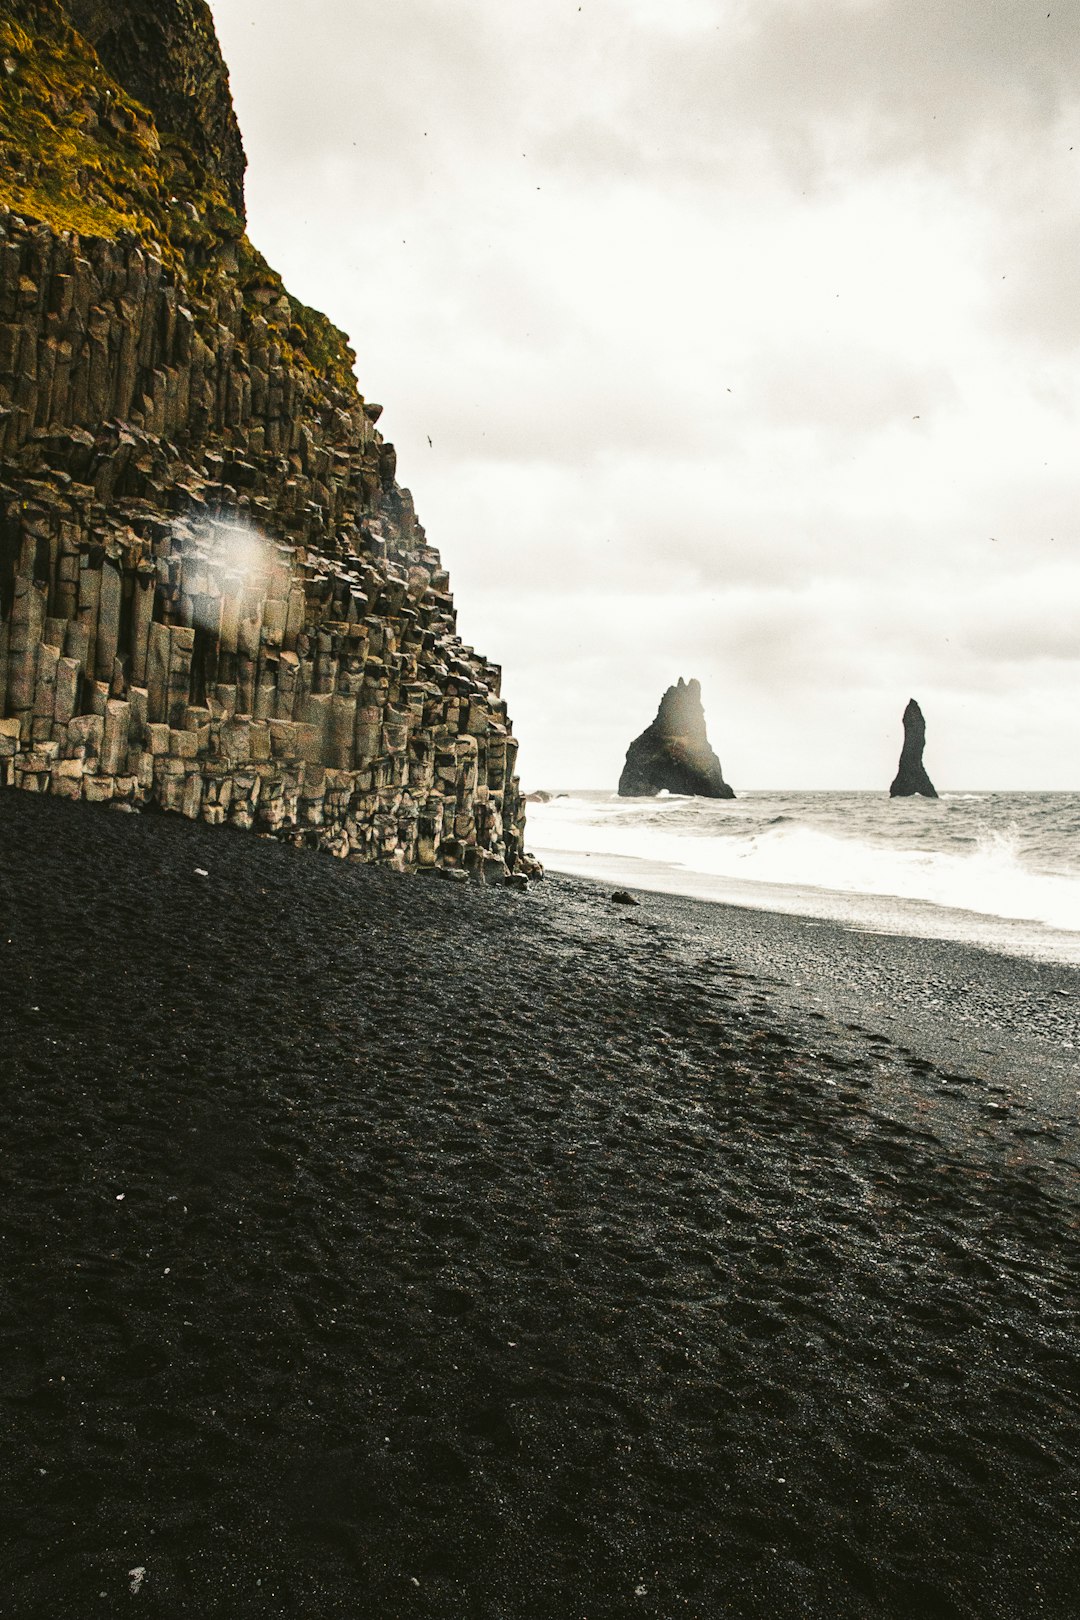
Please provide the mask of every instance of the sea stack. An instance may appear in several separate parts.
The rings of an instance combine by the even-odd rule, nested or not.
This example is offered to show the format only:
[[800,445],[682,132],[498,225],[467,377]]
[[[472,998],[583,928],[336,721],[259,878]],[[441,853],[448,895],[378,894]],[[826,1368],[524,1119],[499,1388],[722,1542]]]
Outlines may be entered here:
[[895,797],[920,795],[937,799],[937,793],[923,765],[923,755],[926,729],[923,715],[917,701],[910,699],[903,714],[904,740],[897,774],[890,788],[890,796]]
[[721,799],[734,799],[734,792],[723,778],[720,762],[708,741],[699,683],[695,678],[686,683],[681,679],[664,693],[655,720],[629,747],[617,791],[621,797],[653,796],[662,791]]

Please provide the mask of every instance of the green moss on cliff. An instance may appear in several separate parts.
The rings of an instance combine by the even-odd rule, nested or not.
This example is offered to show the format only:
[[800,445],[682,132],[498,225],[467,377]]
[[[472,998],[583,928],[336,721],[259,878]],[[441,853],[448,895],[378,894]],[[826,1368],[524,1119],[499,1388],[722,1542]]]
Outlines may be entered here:
[[196,298],[236,266],[248,319],[262,315],[287,358],[303,369],[344,389],[355,389],[354,355],[344,335],[326,317],[287,297],[283,284],[250,242],[221,182],[211,176],[184,139],[159,132],[151,112],[124,92],[54,0],[0,0],[0,204],[60,231],[111,239],[132,235],[188,279]]
[[283,281],[245,235],[238,245],[239,278],[248,317],[260,316],[265,320],[273,337],[288,358],[346,390],[355,389],[356,380],[352,369],[356,358],[345,334],[322,313],[305,305],[287,293]]
[[241,218],[244,214],[243,178],[246,160],[232,102],[227,69],[222,58],[207,0],[58,0],[70,21],[96,52],[103,66],[131,97],[152,111],[160,133],[182,137],[202,168],[223,188],[231,205]]
[[[93,53],[53,8],[20,6],[0,15],[0,140],[4,164],[0,172],[0,198],[11,207],[31,214],[56,229],[111,236],[127,231],[147,240],[165,238],[160,244],[166,252],[169,246],[164,226],[159,137],[150,118],[105,75]],[[34,27],[20,26],[18,12]]]
[[153,249],[172,269],[191,270],[203,263],[226,241],[239,238],[243,228],[220,185],[212,182],[182,140],[160,134],[151,115],[106,73],[95,54],[51,0],[6,4],[0,4],[0,202],[57,230],[111,238],[129,233]]

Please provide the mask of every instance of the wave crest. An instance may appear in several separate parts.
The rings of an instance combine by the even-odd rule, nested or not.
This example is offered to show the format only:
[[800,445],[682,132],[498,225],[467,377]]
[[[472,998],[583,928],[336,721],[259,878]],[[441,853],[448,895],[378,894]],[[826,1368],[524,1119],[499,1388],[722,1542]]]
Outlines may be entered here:
[[864,810],[868,829],[847,834],[823,829],[785,811],[765,815],[746,799],[737,813],[717,812],[705,801],[681,801],[688,813],[675,825],[667,803],[588,802],[583,798],[541,807],[543,815],[530,815],[531,840],[555,869],[560,852],[629,858],[704,876],[796,890],[885,897],[1010,920],[1036,922],[1061,931],[1080,932],[1080,872],[1038,870],[1022,858],[1020,834],[1007,819],[998,830],[975,824],[929,838],[926,825],[871,822],[880,809],[875,799]]

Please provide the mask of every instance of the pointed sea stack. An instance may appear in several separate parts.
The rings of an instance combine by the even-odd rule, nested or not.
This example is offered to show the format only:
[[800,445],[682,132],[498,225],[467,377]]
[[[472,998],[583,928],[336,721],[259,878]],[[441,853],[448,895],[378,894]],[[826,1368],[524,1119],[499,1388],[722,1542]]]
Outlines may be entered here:
[[654,721],[629,747],[618,787],[619,795],[625,797],[653,796],[662,791],[721,799],[733,799],[736,795],[723,778],[720,763],[708,741],[699,684],[695,678],[686,683],[680,678],[677,685],[666,690]]
[[904,741],[897,774],[890,788],[890,797],[921,795],[937,799],[937,793],[923,765],[926,726],[922,712],[917,702],[911,699],[903,714]]

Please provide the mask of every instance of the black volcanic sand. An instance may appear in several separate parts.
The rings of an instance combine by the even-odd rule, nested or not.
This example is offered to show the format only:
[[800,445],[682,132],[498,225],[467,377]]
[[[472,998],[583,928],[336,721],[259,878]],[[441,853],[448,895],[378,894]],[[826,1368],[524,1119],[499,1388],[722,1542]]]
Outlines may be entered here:
[[[380,1617],[810,1616],[936,1620],[1076,1616],[1080,1514],[1080,1245],[1074,1085],[1019,1092],[905,1050],[848,1012],[852,996],[873,1003],[894,951],[898,1007],[911,997],[911,943],[874,939],[863,957],[799,921],[647,896],[638,910],[611,905],[603,887],[557,878],[524,895],[353,867],[244,834],[0,794],[3,1255],[0,1614],[21,1616]],[[985,983],[1055,1000],[1042,1040],[1061,1068],[1078,974],[985,958]],[[978,954],[936,945],[931,978],[963,1025]],[[841,983],[845,960],[873,967],[871,988]],[[1008,1058],[1008,1030],[986,1043]]]

